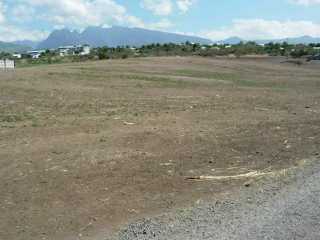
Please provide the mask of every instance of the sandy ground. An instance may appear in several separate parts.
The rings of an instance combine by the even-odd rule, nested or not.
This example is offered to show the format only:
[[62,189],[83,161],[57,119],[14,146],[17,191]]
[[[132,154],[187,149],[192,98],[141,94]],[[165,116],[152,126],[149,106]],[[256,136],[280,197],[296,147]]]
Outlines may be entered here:
[[[300,66],[288,63],[281,63],[276,59],[215,59],[174,57],[170,58],[150,58],[92,62],[22,68],[14,72],[0,73],[0,209],[0,239],[93,239],[100,234],[104,236],[116,232],[128,223],[147,216],[152,216],[189,206],[199,199],[206,201],[222,198],[228,193],[232,193],[247,181],[247,177],[235,178],[231,176],[278,171],[298,165],[301,159],[310,158],[319,154],[320,116],[320,71],[317,64],[312,63]],[[209,181],[196,181],[201,177],[215,177]]]

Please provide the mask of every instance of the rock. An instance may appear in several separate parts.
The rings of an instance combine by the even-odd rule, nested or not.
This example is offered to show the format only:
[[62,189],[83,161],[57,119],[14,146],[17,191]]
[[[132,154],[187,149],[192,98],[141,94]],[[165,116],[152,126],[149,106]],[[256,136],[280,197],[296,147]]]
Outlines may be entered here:
[[245,188],[246,187],[250,187],[253,183],[253,180],[250,180],[244,183]]

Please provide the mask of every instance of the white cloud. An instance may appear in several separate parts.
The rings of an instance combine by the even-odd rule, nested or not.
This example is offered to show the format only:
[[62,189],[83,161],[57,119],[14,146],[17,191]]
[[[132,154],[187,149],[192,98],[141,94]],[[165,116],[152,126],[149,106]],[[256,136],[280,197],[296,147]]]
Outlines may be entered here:
[[22,40],[31,40],[36,41],[41,40],[47,37],[49,33],[45,31],[30,30],[24,29],[19,28],[12,25],[5,25],[7,26],[0,25],[0,41],[11,42],[11,41]]
[[20,0],[25,4],[37,9],[37,13],[42,12],[39,16],[43,21],[46,21],[55,25],[63,26],[80,27],[91,25],[115,24],[138,25],[143,21],[136,17],[129,15],[125,7],[117,3],[113,0]]
[[1,0],[0,1],[0,41],[10,42],[11,41],[27,39],[33,40],[37,40],[45,38],[48,34],[49,33],[45,32],[34,30],[25,30],[11,24],[10,23],[6,17],[6,16],[8,9]]
[[195,4],[196,0],[177,0],[176,3],[179,10],[184,13],[188,11],[193,4]]
[[34,9],[31,7],[27,5],[23,4],[19,4],[15,6],[14,6],[12,10],[11,11],[11,15],[14,21],[20,23],[25,23],[34,20],[37,15]]
[[320,36],[320,24],[315,23],[310,21],[282,21],[258,19],[241,19],[239,20],[234,20],[232,25],[228,27],[222,27],[222,28],[204,31],[200,34],[203,36],[209,38],[213,40],[221,40],[229,37],[236,36],[241,38],[250,40],[267,39],[273,39],[291,37],[298,37],[304,35],[308,35],[318,37]]
[[5,22],[5,12],[4,14],[5,10],[5,7],[3,3],[2,4],[1,0],[0,1],[0,24]]
[[290,2],[295,4],[307,6],[313,5],[320,4],[320,0],[290,0]]
[[145,27],[149,29],[158,30],[165,30],[173,26],[173,23],[171,22],[167,19],[163,19],[157,22],[146,25]]
[[154,14],[156,15],[163,16],[169,15],[172,13],[173,9],[173,5],[171,1],[172,0],[142,0],[141,2],[141,6],[146,9],[150,11]]
[[152,12],[154,15],[163,16],[167,16],[173,13],[175,6],[181,13],[186,13],[190,8],[197,0],[178,0],[174,1],[170,0],[142,0],[140,4],[142,8]]
[[[46,24],[51,25],[54,29],[65,28],[65,27],[81,29],[91,25],[99,26],[123,25],[131,27],[138,27],[156,30],[166,30],[174,25],[167,19],[161,19],[157,22],[146,23],[141,19],[128,13],[125,7],[117,3],[113,0],[17,0],[17,4],[10,8],[6,8],[3,4],[3,0],[0,0],[0,41],[11,41],[28,39],[36,41],[41,40],[47,37],[49,33],[48,29],[44,31],[30,29],[30,28],[22,26],[28,26],[24,23],[33,23],[37,21],[41,21]],[[7,19],[5,17],[5,13],[11,17]]]

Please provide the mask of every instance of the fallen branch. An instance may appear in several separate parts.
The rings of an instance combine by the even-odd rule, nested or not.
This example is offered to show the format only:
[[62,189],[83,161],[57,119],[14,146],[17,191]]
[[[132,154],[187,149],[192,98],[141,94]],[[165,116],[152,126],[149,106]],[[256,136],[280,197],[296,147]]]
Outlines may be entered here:
[[270,172],[262,172],[254,171],[244,174],[235,175],[227,176],[203,176],[187,177],[187,180],[223,180],[236,179],[247,178],[258,177],[270,174]]
[[135,125],[135,123],[129,122],[122,122],[126,125]]

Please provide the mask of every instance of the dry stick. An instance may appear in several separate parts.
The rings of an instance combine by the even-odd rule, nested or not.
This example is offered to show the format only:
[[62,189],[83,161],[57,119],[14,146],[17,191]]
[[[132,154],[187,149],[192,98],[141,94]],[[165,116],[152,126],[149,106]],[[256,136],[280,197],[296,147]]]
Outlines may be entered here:
[[236,179],[245,178],[256,177],[263,176],[271,173],[257,172],[259,171],[254,171],[244,174],[235,175],[229,176],[201,176],[191,177],[187,177],[188,180],[219,180]]
[[190,180],[228,180],[246,178],[256,178],[269,175],[284,174],[290,169],[293,169],[297,167],[295,167],[287,169],[284,169],[276,171],[266,171],[266,170],[271,168],[267,167],[264,171],[254,171],[244,174],[235,175],[229,176],[202,176],[188,177],[185,179]]

